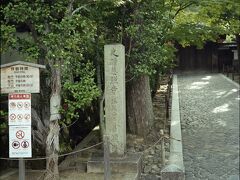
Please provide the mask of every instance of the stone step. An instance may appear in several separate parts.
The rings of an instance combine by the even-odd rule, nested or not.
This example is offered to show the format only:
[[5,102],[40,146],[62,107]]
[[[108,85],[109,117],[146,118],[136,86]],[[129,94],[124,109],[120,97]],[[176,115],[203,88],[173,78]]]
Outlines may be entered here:
[[[58,172],[60,173],[60,180],[104,180],[104,173],[88,173],[79,171],[72,169],[73,170],[62,171]],[[139,180],[138,174],[136,173],[121,173],[117,174],[113,173],[112,175],[111,173],[111,179],[114,180]],[[45,170],[26,170],[25,175],[25,179],[28,180],[33,180],[44,179],[42,178],[45,172]],[[1,180],[17,180],[19,175],[18,174],[18,169],[15,169],[10,172],[2,173],[0,177]]]
[[142,175],[141,176],[140,180],[160,180],[160,176],[155,175],[151,175],[145,174],[147,175],[144,174]]
[[[126,157],[115,159],[117,158],[111,159],[110,160],[110,164],[111,172],[114,173],[136,173],[140,175],[140,174],[142,167],[142,154],[140,153],[128,153],[124,156]],[[93,156],[87,163],[87,172],[90,173],[103,173],[104,171],[104,165],[103,156],[95,157]]]
[[59,170],[75,169],[83,171],[86,171],[87,167],[87,162],[90,158],[91,154],[91,152],[89,152],[85,154],[81,154],[81,156],[76,155],[74,156],[68,156],[67,159],[66,159],[62,162],[61,162],[59,166]]
[[87,170],[87,162],[76,162],[72,161],[74,162],[68,164],[64,164],[64,166],[59,166],[59,171],[75,170],[79,171],[80,172],[86,172]]
[[[83,173],[74,172],[70,173],[62,173],[61,176],[61,180],[78,180],[82,179],[91,180],[104,180],[104,173]],[[137,173],[112,173],[111,175],[111,179],[114,180],[139,180],[140,177],[139,177]]]

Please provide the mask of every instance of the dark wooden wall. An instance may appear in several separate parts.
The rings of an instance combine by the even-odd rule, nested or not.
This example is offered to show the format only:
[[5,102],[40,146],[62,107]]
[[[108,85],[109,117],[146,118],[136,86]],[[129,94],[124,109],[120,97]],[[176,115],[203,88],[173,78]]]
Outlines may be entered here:
[[198,49],[197,47],[193,46],[182,48],[184,47],[180,47],[178,53],[179,66],[178,66],[180,70],[211,70],[212,68],[212,60],[213,52],[215,51],[216,47],[211,43],[207,43],[204,47],[203,49]]
[[202,70],[214,72],[222,72],[223,66],[231,66],[233,61],[233,57],[232,46],[228,44],[220,44],[211,42],[207,42],[202,49],[198,49],[196,46],[192,46],[183,48],[184,47],[178,47],[178,61],[178,69],[181,70],[187,70],[185,71],[192,70]]

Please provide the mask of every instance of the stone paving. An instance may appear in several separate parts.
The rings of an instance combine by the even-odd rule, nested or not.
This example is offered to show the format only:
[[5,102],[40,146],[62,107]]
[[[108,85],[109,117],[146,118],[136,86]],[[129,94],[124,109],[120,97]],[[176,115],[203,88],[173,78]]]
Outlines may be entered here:
[[240,100],[239,93],[239,85],[234,84],[224,78],[219,74],[199,74],[185,75],[178,75],[178,85],[179,91],[181,120],[182,130],[183,148],[184,162],[186,174],[186,180],[239,180],[239,104]]

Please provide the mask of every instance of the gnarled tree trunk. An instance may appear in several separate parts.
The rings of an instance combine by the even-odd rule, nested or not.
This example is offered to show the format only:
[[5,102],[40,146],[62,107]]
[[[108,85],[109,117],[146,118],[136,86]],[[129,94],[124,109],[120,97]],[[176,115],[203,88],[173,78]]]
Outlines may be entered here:
[[149,76],[145,75],[141,75],[137,77],[136,77],[131,81],[127,83],[127,114],[128,126],[131,133],[138,135],[145,138],[148,134],[153,123],[153,119],[154,117],[152,103],[150,88],[149,80]]
[[61,117],[59,113],[59,109],[61,105],[61,75],[60,68],[59,64],[53,67],[52,65],[51,86],[51,91],[52,89],[50,100],[50,114],[49,131],[46,142],[46,156],[50,156],[49,157],[46,162],[46,168],[47,172],[45,178],[45,180],[59,180],[58,162],[59,142],[59,130],[60,130],[59,126],[58,121]]

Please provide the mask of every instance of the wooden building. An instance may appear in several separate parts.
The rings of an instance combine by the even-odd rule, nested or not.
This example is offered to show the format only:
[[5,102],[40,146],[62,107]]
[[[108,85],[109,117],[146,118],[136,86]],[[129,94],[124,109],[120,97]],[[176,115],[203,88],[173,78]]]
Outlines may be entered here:
[[196,46],[184,47],[186,48],[180,47],[178,49],[178,56],[177,60],[179,70],[189,71],[200,70],[212,72],[221,72],[225,70],[227,69],[225,68],[231,69],[235,71],[239,68],[239,60],[233,57],[237,57],[236,55],[234,56],[234,51],[237,52],[237,44],[235,43],[221,43],[207,42],[202,49],[198,49]]

